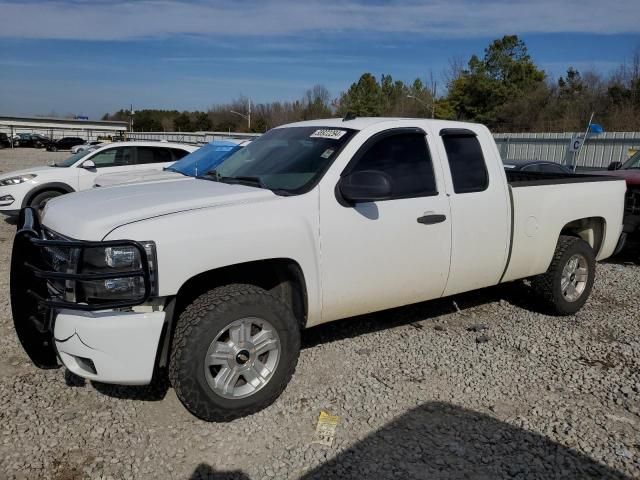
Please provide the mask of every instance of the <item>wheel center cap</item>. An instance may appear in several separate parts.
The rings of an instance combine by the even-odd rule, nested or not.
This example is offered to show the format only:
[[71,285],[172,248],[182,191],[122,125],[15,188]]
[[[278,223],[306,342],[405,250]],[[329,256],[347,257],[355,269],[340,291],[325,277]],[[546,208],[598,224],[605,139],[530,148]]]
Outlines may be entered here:
[[242,350],[237,353],[236,357],[236,361],[239,365],[243,365],[249,360],[250,356],[250,354],[248,350]]
[[575,274],[571,274],[570,279],[572,282],[575,281],[576,276]]

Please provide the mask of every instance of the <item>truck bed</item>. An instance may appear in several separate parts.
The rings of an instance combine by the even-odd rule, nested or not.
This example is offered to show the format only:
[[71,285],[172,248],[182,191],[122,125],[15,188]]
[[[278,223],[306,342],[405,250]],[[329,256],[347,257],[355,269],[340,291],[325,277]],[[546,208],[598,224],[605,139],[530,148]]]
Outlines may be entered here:
[[[614,177],[592,175],[507,171],[506,175],[510,193],[512,224],[511,240],[508,265],[501,280],[506,281],[533,276],[545,272],[549,265],[563,226],[576,219],[593,218],[601,219],[603,227],[602,236],[597,242],[596,255],[598,259],[610,256],[616,246],[623,223],[623,201],[626,189],[626,183]],[[609,224],[606,229],[605,219]],[[610,235],[603,235],[607,230]]]
[[512,171],[506,170],[507,181],[513,188],[520,187],[567,184],[576,183],[584,183],[619,180],[619,178],[609,176],[592,174],[582,174],[578,173],[574,174],[554,173],[529,172],[517,171]]

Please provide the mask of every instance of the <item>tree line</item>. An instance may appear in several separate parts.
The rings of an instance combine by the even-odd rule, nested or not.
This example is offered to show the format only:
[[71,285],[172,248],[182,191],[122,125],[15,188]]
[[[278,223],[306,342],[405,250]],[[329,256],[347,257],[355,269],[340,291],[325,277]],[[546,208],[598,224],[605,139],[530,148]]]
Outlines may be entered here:
[[[581,72],[570,66],[564,75],[556,80],[548,76],[532,59],[524,42],[513,34],[493,41],[485,50],[482,57],[474,55],[466,62],[452,61],[445,75],[446,85],[443,93],[439,95],[432,77],[427,84],[419,78],[408,84],[384,74],[378,80],[372,73],[365,73],[335,100],[323,85],[312,86],[299,100],[253,104],[250,130],[246,119],[234,112],[247,114],[248,98],[239,98],[227,104],[214,105],[206,111],[185,111],[148,109],[136,111],[132,118],[135,131],[243,131],[262,132],[284,123],[343,115],[350,112],[360,116],[391,116],[447,119],[480,122],[499,132],[556,131],[580,131],[585,127],[593,111],[596,121],[610,131],[640,131],[640,48],[633,56],[630,63],[621,65],[613,72],[607,75],[594,71]],[[130,112],[125,110],[103,115],[103,120],[129,120]]]

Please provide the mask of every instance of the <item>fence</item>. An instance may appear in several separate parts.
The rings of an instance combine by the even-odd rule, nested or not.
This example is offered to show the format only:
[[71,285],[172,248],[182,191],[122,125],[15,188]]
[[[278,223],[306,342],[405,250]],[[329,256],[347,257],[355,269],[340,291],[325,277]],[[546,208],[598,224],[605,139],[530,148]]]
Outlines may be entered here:
[[195,133],[191,132],[127,132],[125,135],[128,140],[138,140],[157,141],[162,140],[174,142],[201,144],[210,142],[214,140],[218,140],[228,138],[249,140],[260,136],[262,134],[252,133],[218,132],[199,132]]
[[[503,160],[547,160],[565,164],[573,164],[573,154],[567,150],[573,133],[506,133],[494,135]],[[608,132],[602,134],[589,136],[583,146],[577,158],[577,165],[586,168],[606,168],[611,162],[618,161],[624,162],[633,152],[640,149],[640,132]]]
[[41,135],[53,140],[57,140],[66,137],[78,137],[88,141],[95,141],[99,139],[112,138],[120,136],[125,131],[121,132],[111,130],[91,129],[52,128],[13,128],[13,131],[10,127],[0,126],[0,133],[6,133],[8,137],[16,136],[22,133],[35,134]]

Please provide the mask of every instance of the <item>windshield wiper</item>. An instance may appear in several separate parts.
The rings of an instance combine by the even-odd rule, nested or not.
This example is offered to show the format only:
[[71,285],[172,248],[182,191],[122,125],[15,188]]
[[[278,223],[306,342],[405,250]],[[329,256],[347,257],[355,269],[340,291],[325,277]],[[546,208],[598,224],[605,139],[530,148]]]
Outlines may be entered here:
[[251,176],[223,176],[218,172],[214,169],[201,176],[195,177],[231,184],[240,184],[262,188],[267,188],[264,184],[259,177]]
[[284,196],[288,196],[292,194],[288,190],[277,188],[270,188],[264,184],[260,178],[255,176],[240,176],[234,177],[221,175],[214,169],[201,176],[196,177],[196,178],[230,184],[240,184],[269,190],[277,195]]

